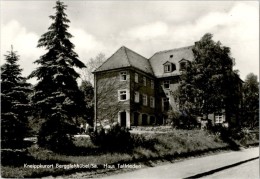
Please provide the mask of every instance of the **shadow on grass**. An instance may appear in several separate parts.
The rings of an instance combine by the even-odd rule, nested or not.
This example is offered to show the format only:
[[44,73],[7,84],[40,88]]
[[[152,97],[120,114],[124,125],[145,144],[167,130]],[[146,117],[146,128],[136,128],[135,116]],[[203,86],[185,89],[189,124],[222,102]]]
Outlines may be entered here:
[[131,139],[128,143],[124,143],[120,145],[120,143],[113,143],[111,144],[107,142],[102,145],[95,145],[89,141],[81,141],[80,145],[78,144],[66,147],[67,148],[63,148],[60,150],[54,152],[56,153],[73,156],[79,156],[96,155],[100,155],[110,153],[120,153],[125,154],[123,153],[131,154],[134,152],[135,148],[139,147],[154,152],[158,152],[155,147],[156,144],[160,144],[158,140],[153,138],[149,139],[146,139],[145,137],[138,135],[133,135]]
[[231,150],[237,151],[241,150],[241,145],[238,143],[233,139],[229,137],[227,138],[222,138],[223,141],[227,143],[228,143],[229,146]]
[[20,167],[25,165],[23,164],[29,164],[27,165],[36,164],[49,165],[55,163],[59,163],[57,162],[64,164],[69,162],[67,162],[56,160],[48,160],[50,159],[42,160],[36,159],[27,152],[26,150],[22,151],[14,150],[2,150],[1,153],[1,162],[2,166],[7,166]]

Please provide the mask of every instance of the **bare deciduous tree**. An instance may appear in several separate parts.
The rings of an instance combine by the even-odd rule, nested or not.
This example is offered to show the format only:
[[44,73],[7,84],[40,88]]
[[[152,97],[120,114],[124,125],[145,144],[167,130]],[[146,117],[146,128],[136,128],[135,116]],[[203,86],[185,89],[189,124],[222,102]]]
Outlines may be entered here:
[[101,52],[96,56],[97,57],[91,58],[89,60],[86,64],[87,68],[84,68],[81,72],[81,77],[83,81],[89,81],[93,86],[94,82],[94,75],[91,73],[94,71],[102,64],[103,64],[106,59],[105,54]]

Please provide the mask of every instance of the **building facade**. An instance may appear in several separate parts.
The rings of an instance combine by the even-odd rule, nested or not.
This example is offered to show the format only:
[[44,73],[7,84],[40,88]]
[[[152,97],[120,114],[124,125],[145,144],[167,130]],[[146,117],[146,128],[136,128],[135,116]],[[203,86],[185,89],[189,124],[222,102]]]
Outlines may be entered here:
[[[187,63],[191,62],[194,58],[192,50],[193,46],[186,47],[158,52],[148,59],[123,46],[118,50],[99,67],[94,71],[95,101],[95,126],[101,125],[104,126],[114,123],[118,123],[122,126],[129,128],[132,126],[142,126],[160,124],[164,124],[166,119],[168,118],[168,110],[177,110],[179,109],[177,97],[174,95],[179,85],[182,70],[184,70]],[[222,114],[210,115],[211,120],[217,123],[225,123],[225,116],[223,112]]]

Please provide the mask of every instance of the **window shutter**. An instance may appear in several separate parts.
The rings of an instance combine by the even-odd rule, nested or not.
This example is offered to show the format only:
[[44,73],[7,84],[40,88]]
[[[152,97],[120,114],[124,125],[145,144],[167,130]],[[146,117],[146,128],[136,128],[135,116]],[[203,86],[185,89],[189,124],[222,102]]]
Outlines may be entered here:
[[120,90],[118,90],[118,101],[120,101]]
[[140,99],[140,97],[139,92],[135,91],[134,100],[135,102],[139,103]]
[[138,75],[139,74],[135,73],[135,82],[138,83]]
[[126,100],[130,99],[130,95],[129,90],[126,90]]

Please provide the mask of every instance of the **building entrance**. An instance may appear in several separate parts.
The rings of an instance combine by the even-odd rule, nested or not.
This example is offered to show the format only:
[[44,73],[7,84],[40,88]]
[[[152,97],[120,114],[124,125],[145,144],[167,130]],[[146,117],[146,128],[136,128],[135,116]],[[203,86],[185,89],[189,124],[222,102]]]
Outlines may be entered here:
[[124,111],[125,112],[121,112],[120,115],[120,124],[122,127],[126,127],[126,112]]

